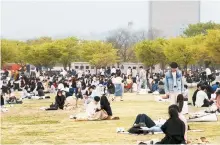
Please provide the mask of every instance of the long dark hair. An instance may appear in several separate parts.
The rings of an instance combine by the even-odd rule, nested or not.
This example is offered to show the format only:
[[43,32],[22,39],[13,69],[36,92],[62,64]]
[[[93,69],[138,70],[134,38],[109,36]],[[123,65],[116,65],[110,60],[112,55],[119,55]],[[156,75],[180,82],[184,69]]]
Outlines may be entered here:
[[178,111],[174,108],[169,108],[168,114],[169,112],[170,119],[178,119],[179,117]]
[[101,99],[100,104],[104,106],[109,105],[110,105],[110,104],[106,96],[104,95],[102,95]]
[[177,101],[179,109],[179,112],[182,112],[182,110],[184,103],[184,98],[182,94],[179,94],[177,97]]

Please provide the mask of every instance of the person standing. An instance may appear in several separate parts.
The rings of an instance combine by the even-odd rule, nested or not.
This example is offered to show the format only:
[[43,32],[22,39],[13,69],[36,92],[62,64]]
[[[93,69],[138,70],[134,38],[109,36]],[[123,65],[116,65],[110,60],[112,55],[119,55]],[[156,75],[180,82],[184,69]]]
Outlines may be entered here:
[[135,66],[132,70],[132,77],[133,83],[136,83],[137,71]]
[[127,77],[126,75],[127,79],[129,75],[130,76],[132,72],[131,71],[131,67],[129,66],[127,70]]
[[116,68],[113,66],[111,70],[111,74],[112,76],[116,74]]
[[113,102],[115,99],[115,97],[120,97],[121,98],[120,101],[123,101],[123,87],[122,83],[123,85],[123,80],[120,75],[120,73],[115,74],[117,75],[116,78],[113,79],[113,81],[115,88],[115,95],[112,99]]
[[77,71],[79,72],[77,74],[78,76],[77,77],[79,78],[77,79],[82,78],[83,74],[83,70],[81,69]]
[[138,94],[140,92],[141,88],[146,89],[147,87],[146,71],[143,69],[143,66],[140,66],[139,79],[138,90]]
[[178,70],[178,64],[176,62],[172,62],[170,65],[171,68],[172,69],[167,72],[166,71],[165,78],[165,92],[167,96],[168,94],[171,104],[176,104],[177,102],[177,95],[179,94],[183,94],[184,90],[184,84],[182,78],[182,74],[180,70]]

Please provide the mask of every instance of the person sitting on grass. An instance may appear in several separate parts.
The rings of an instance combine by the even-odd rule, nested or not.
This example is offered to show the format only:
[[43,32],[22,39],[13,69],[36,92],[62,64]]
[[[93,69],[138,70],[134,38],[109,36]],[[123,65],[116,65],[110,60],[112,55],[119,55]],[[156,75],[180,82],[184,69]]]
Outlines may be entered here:
[[111,117],[113,116],[111,107],[109,102],[106,96],[104,95],[103,94],[100,101],[101,109],[102,109],[106,111],[108,116],[106,119],[109,120],[117,120],[120,118],[118,117]]
[[215,82],[217,83],[212,86],[212,91],[214,92],[220,87],[219,82]]
[[209,113],[220,113],[220,89],[216,91],[215,96],[216,96],[214,100],[214,102],[211,107],[207,110],[204,112]]
[[195,105],[198,107],[208,107],[213,104],[213,102],[211,99],[210,101],[206,92],[208,91],[206,89],[208,88],[204,85],[202,85],[201,88],[200,92],[199,90],[196,96],[196,100]]
[[179,118],[179,116],[178,112],[175,108],[171,107],[170,106],[168,111],[170,118],[161,126],[161,130],[164,132],[165,136],[161,141],[156,143],[157,144],[184,144],[186,143],[184,137],[186,129],[184,122]]
[[198,91],[202,90],[201,89],[201,84],[197,84],[197,89],[194,93],[192,97],[193,104],[195,107],[196,98]]
[[108,118],[108,115],[106,111],[100,108],[100,103],[99,105],[100,97],[96,96],[95,96],[93,101],[89,103],[87,107],[86,108],[86,112],[77,114],[76,116],[71,115],[70,118],[70,119],[74,119],[76,121],[85,121],[100,120],[104,120]]
[[216,93],[216,100],[217,112],[220,113],[220,91],[219,89]]
[[58,91],[57,94],[57,96],[55,98],[55,104],[50,105],[50,108],[46,108],[45,110],[55,110],[62,109],[63,110],[66,98],[62,93],[62,91]]
[[184,94],[183,92],[184,101],[188,101],[189,92],[188,87],[187,85],[184,85]]
[[165,94],[164,85],[163,79],[162,77],[158,84],[158,89],[160,94]]
[[180,106],[178,107],[182,109],[180,110],[182,114],[188,114],[188,100],[187,99],[189,98],[183,98],[185,97],[181,94],[180,93],[177,97],[177,105]]

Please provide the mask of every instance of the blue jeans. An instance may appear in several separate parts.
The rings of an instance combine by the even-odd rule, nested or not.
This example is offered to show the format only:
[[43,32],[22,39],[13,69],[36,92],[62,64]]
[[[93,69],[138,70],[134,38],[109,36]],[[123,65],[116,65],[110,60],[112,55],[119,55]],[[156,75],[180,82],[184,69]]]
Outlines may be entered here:
[[161,127],[163,125],[156,125],[148,129],[148,131],[153,132],[162,132]]

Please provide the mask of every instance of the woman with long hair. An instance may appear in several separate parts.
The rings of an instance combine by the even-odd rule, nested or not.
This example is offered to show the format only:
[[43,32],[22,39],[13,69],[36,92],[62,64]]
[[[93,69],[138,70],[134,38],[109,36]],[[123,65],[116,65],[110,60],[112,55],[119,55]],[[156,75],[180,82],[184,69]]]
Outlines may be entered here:
[[179,114],[177,109],[176,109],[171,105],[168,110],[169,116],[170,116],[168,120],[161,126],[161,130],[164,132],[165,136],[160,142],[156,143],[157,144],[185,144],[185,139],[184,137],[186,128],[184,122],[179,118]]
[[62,109],[63,110],[66,98],[62,93],[62,91],[58,91],[57,94],[57,96],[55,98],[55,104],[50,105],[50,108],[44,109],[47,110],[55,110]]

